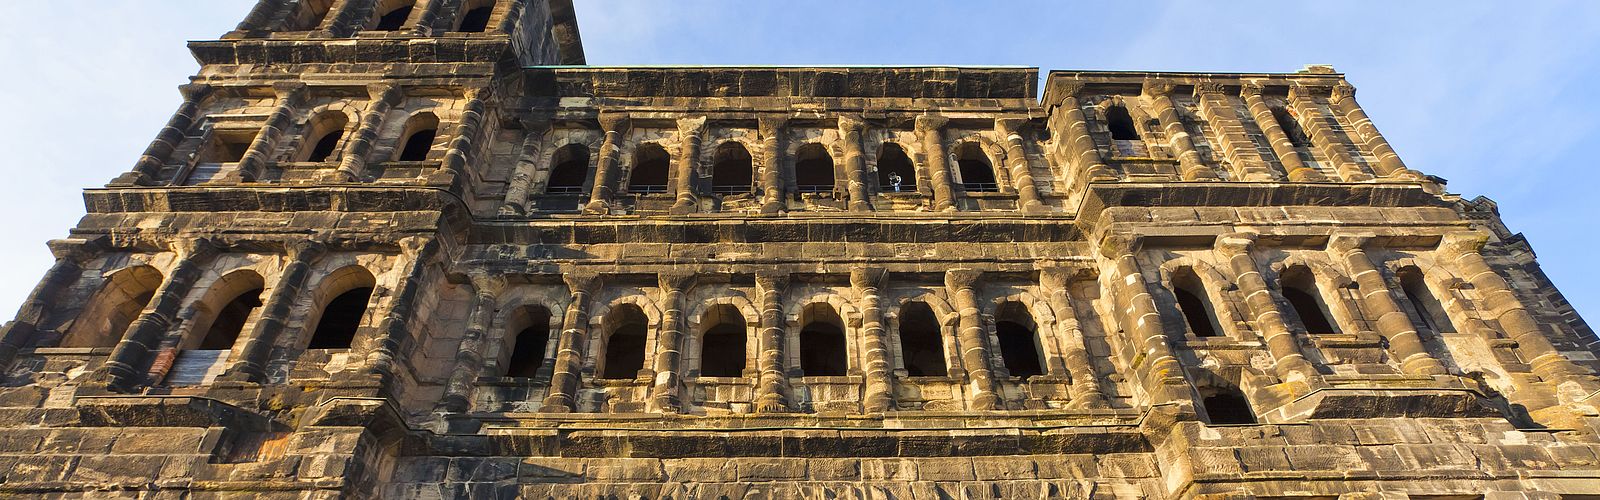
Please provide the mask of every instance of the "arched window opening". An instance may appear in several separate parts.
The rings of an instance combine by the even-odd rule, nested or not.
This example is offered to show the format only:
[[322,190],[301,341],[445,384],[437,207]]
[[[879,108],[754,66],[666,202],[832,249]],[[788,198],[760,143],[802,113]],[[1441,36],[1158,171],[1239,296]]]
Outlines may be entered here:
[[351,347],[366,310],[373,288],[369,287],[350,289],[336,297],[326,305],[307,349],[347,349]]
[[259,288],[254,288],[238,295],[223,307],[217,314],[197,349],[202,350],[228,350],[233,347],[245,324],[254,310],[262,305],[261,296],[263,289]]
[[915,192],[917,188],[915,171],[912,161],[900,145],[892,143],[885,143],[880,152],[877,164],[879,187],[882,192]]
[[1442,304],[1433,294],[1427,285],[1420,270],[1414,267],[1406,267],[1399,272],[1399,276],[1403,290],[1414,310],[1413,321],[1418,327],[1424,327],[1429,331],[1436,333],[1456,333],[1456,330]]
[[831,192],[834,188],[835,177],[833,158],[825,146],[815,143],[803,145],[796,153],[795,174],[796,188],[798,193],[812,193]]
[[1019,302],[1005,302],[998,307],[996,313],[996,335],[998,339],[1004,364],[1011,376],[1026,380],[1031,377],[1043,374],[1043,365],[1036,325],[1026,307]]
[[994,171],[988,157],[978,143],[968,142],[961,146],[958,152],[957,161],[963,189],[968,192],[995,192],[999,190]]
[[1120,104],[1107,107],[1106,116],[1107,124],[1113,140],[1122,140],[1135,141],[1140,140],[1140,136],[1135,125],[1134,121],[1126,107]]
[[1215,312],[1205,292],[1205,288],[1202,283],[1192,272],[1186,268],[1181,270],[1173,276],[1174,294],[1180,310],[1191,333],[1197,337],[1217,337],[1221,335],[1222,330],[1216,319]]
[[462,17],[458,31],[465,32],[482,32],[486,31],[493,11],[494,5],[493,1],[487,2],[479,2],[485,4],[469,9]]
[[1339,330],[1330,319],[1327,307],[1321,296],[1313,275],[1304,266],[1296,266],[1285,270],[1280,276],[1284,298],[1289,302],[1293,311],[1308,334],[1328,334],[1339,333]]
[[414,9],[414,2],[405,2],[399,5],[393,6],[388,11],[382,11],[375,28],[378,31],[399,31],[405,24]]
[[803,314],[807,319],[800,333],[800,359],[803,376],[844,376],[848,368],[848,350],[842,320],[832,306],[826,303],[817,303],[807,306]]
[[670,168],[670,154],[657,143],[640,144],[634,151],[634,165],[629,184],[629,191],[636,194],[651,193],[663,193],[667,192],[668,172]]
[[84,348],[113,347],[118,343],[128,328],[139,316],[148,305],[165,277],[151,266],[140,265],[117,271],[108,278],[87,308],[73,322],[64,338],[59,342],[59,347]]
[[1202,405],[1207,415],[1209,424],[1254,424],[1257,420],[1248,400],[1242,392],[1235,388],[1227,387],[1223,388],[1213,388],[1214,393],[1203,398]]
[[534,377],[542,366],[544,361],[549,339],[551,314],[548,309],[540,306],[533,306],[524,309],[518,313],[519,320],[513,324],[527,324],[516,335],[511,346],[511,355],[506,365],[505,377],[529,378]]
[[422,113],[412,118],[406,128],[405,139],[397,160],[409,162],[424,161],[432,149],[437,136],[437,129],[439,122],[436,116],[431,113]]
[[929,306],[922,302],[909,302],[900,308],[899,319],[899,335],[904,366],[909,376],[947,376],[948,372],[945,355],[941,325]]
[[706,312],[701,323],[709,325],[702,336],[701,365],[700,375],[707,377],[741,377],[746,367],[747,339],[746,320],[736,307],[726,304],[719,304]]
[[606,339],[604,363],[601,378],[616,380],[634,379],[644,367],[645,349],[648,326],[648,320],[640,308],[632,304],[623,304],[611,312],[606,319],[607,326],[614,325]]
[[1287,136],[1294,147],[1305,147],[1309,146],[1309,141],[1292,112],[1284,106],[1273,106],[1271,109],[1273,115],[1282,130]]
[[315,140],[307,144],[302,157],[302,161],[316,163],[320,163],[330,161],[342,139],[348,122],[348,117],[342,113],[336,112],[329,112],[321,115],[311,121],[308,129],[311,133],[306,136]]
[[559,149],[553,154],[551,162],[553,166],[547,183],[546,194],[579,194],[583,193],[589,166],[590,152],[588,148],[581,144],[570,144]]
[[712,193],[722,195],[743,194],[752,192],[753,178],[753,163],[751,155],[743,145],[737,142],[730,141],[724,143],[718,147],[713,156],[712,177]]

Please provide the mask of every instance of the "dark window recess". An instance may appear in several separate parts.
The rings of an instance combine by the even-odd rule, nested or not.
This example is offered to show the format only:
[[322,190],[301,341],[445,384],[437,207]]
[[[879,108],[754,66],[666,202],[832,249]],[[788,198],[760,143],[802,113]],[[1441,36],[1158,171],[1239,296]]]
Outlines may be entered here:
[[587,175],[590,153],[587,147],[579,144],[573,144],[561,148],[553,155],[552,160],[553,167],[547,185],[546,194],[582,194]]
[[923,302],[909,302],[901,308],[899,320],[899,333],[904,364],[909,376],[948,376],[940,325],[930,308]]
[[1041,354],[1037,337],[1035,324],[1025,307],[1015,302],[1006,302],[997,309],[996,336],[999,342],[1003,363],[1011,376],[1024,379],[1043,374]]
[[1198,337],[1218,337],[1220,333],[1213,323],[1209,309],[1204,299],[1189,290],[1180,287],[1173,291],[1184,318],[1193,334]]
[[318,163],[328,161],[334,152],[341,139],[343,134],[343,130],[336,130],[324,134],[316,143],[310,155],[307,159],[308,162]]
[[917,188],[916,181],[916,176],[913,164],[909,157],[899,145],[887,142],[880,153],[877,166],[879,185],[881,192],[915,192]]
[[1403,290],[1421,322],[1418,326],[1426,327],[1430,331],[1436,333],[1456,333],[1456,329],[1442,305],[1427,286],[1420,272],[1413,268],[1407,268],[1400,273],[1400,279]]
[[809,317],[800,334],[800,348],[801,368],[804,376],[844,376],[848,366],[848,354],[842,325],[843,321],[829,305],[819,303],[809,306]]
[[437,132],[435,129],[425,129],[412,133],[406,141],[398,161],[424,161],[431,150],[435,141]]
[[1127,109],[1121,105],[1115,105],[1109,107],[1106,112],[1107,124],[1113,140],[1140,140],[1140,136],[1133,120]]
[[740,377],[746,366],[746,331],[742,324],[721,323],[706,331],[703,342],[701,360],[701,375],[709,377]]
[[833,159],[825,147],[819,144],[808,144],[798,149],[795,166],[795,179],[798,193],[809,193],[828,192],[834,190],[834,168]]
[[1337,329],[1332,324],[1324,313],[1319,300],[1308,292],[1296,287],[1284,287],[1283,292],[1284,297],[1288,301],[1304,327],[1307,333],[1318,334],[1325,334],[1338,333]]
[[217,314],[204,338],[196,349],[202,350],[227,350],[232,348],[252,311],[263,304],[260,299],[263,289],[256,289],[241,294],[224,306]]
[[602,375],[603,379],[625,380],[635,378],[644,365],[647,324],[642,312],[632,305],[614,313],[621,324],[612,331],[606,342],[605,364]]
[[358,288],[343,293],[328,303],[324,310],[307,349],[347,349],[351,347],[372,292],[373,288]]
[[734,142],[727,142],[718,147],[713,157],[712,176],[712,189],[714,194],[738,194],[751,192],[753,181],[753,162],[750,154],[741,144]]
[[987,156],[978,144],[969,142],[961,146],[958,156],[958,168],[960,172],[963,189],[969,192],[993,192],[998,191],[995,174],[991,164]]
[[482,32],[486,31],[493,9],[493,4],[473,9],[464,14],[459,31],[466,32]]
[[1287,135],[1293,147],[1305,147],[1309,145],[1309,140],[1296,119],[1287,108],[1279,106],[1275,106],[1271,108],[1274,117],[1282,130]]
[[656,144],[646,144],[638,147],[635,152],[634,159],[634,166],[629,183],[629,191],[633,193],[663,193],[667,191],[668,177],[668,172],[670,168],[670,157],[666,150]]
[[1211,424],[1256,424],[1256,419],[1247,399],[1243,394],[1236,389],[1219,389],[1216,394],[1205,397],[1202,403]]
[[414,9],[414,5],[406,5],[394,9],[382,15],[375,29],[379,31],[398,31],[404,26],[407,20]]
[[529,378],[534,377],[542,366],[545,359],[545,353],[548,346],[550,313],[542,308],[537,308],[531,316],[531,325],[520,332],[515,338],[510,360],[507,365],[506,377],[514,377]]

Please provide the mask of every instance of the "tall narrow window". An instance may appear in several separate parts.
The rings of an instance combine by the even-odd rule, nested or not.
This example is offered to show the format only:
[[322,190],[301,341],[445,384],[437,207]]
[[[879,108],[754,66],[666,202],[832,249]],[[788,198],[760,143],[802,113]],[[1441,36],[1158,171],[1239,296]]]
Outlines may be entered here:
[[640,308],[632,304],[623,304],[610,312],[604,322],[611,329],[605,341],[605,354],[601,378],[605,379],[622,380],[634,379],[643,368],[645,356],[645,348],[648,326],[648,320]]
[[529,378],[536,376],[544,361],[549,339],[551,314],[548,309],[540,306],[532,306],[519,311],[517,324],[528,324],[514,337],[511,349],[511,355],[506,365],[506,377]]
[[1031,377],[1043,374],[1043,365],[1036,325],[1026,307],[1019,302],[1006,302],[999,305],[996,311],[996,335],[998,339],[1004,364],[1011,376],[1026,380]]
[[1252,424],[1257,422],[1248,400],[1240,390],[1230,387],[1211,388],[1212,394],[1205,396],[1201,402],[1211,424]]
[[336,112],[328,112],[320,115],[309,122],[307,138],[310,140],[303,149],[301,161],[317,163],[330,161],[342,139],[348,122],[348,117],[342,113]]
[[702,336],[700,375],[708,377],[740,377],[745,369],[747,356],[746,352],[747,344],[746,318],[733,305],[721,304],[713,307],[705,313],[702,323],[709,325]]
[[958,154],[958,165],[963,189],[968,192],[994,192],[998,191],[994,170],[987,156],[980,145],[973,142],[967,142],[960,147]]
[[1106,114],[1107,124],[1113,140],[1121,140],[1136,141],[1141,139],[1133,120],[1128,110],[1123,105],[1114,105],[1107,108]]
[[546,194],[580,194],[584,192],[584,185],[587,179],[590,155],[589,149],[581,144],[570,144],[557,150],[551,158],[552,168],[546,188]]
[[1339,333],[1338,329],[1329,318],[1328,310],[1313,276],[1309,270],[1302,266],[1295,266],[1285,270],[1280,276],[1284,298],[1289,302],[1293,311],[1307,333],[1316,334],[1326,334]]
[[833,190],[835,178],[833,159],[826,147],[820,144],[813,143],[802,146],[796,153],[795,176],[797,192],[802,193],[812,193],[829,192]]
[[111,274],[95,295],[93,300],[71,325],[59,345],[61,347],[83,348],[112,347],[118,343],[130,325],[148,305],[165,277],[151,266],[140,265],[124,269]]
[[227,350],[233,347],[244,326],[252,312],[262,305],[261,296],[263,289],[259,288],[254,288],[238,295],[217,312],[216,316],[198,347],[199,350]]
[[653,193],[663,193],[667,191],[668,173],[670,166],[670,156],[667,151],[658,144],[649,143],[639,145],[634,151],[634,164],[629,183],[629,191],[636,194]]
[[389,9],[382,11],[375,27],[376,31],[399,31],[405,24],[414,9],[414,2],[395,2],[399,5],[388,5]]
[[880,190],[887,193],[900,192],[913,192],[917,191],[916,176],[912,162],[901,146],[893,143],[884,143],[880,152],[877,164],[878,178]]
[[405,137],[397,161],[413,162],[426,160],[429,153],[432,149],[437,136],[438,118],[431,113],[422,113],[413,117],[407,125]]
[[807,317],[800,334],[800,354],[801,368],[804,376],[845,376],[848,366],[848,354],[842,320],[830,304],[816,303],[807,306],[803,316]]
[[489,1],[485,2],[476,2],[480,4],[463,13],[458,31],[465,32],[483,32],[487,29],[494,7],[494,1]]
[[1420,327],[1424,327],[1429,331],[1436,333],[1455,333],[1456,329],[1440,301],[1435,297],[1427,285],[1421,272],[1416,267],[1407,267],[1400,270],[1399,276],[1403,290],[1412,306],[1415,312],[1414,321]]
[[927,304],[922,302],[907,302],[899,311],[899,335],[904,366],[909,376],[947,376],[948,372],[946,362],[941,325]]
[[337,296],[325,307],[309,345],[308,349],[350,349],[365,311],[373,289],[368,287],[349,290]]
[[753,185],[753,164],[751,155],[743,145],[737,142],[731,141],[722,144],[717,148],[713,156],[712,177],[712,193],[725,195],[750,193]]
[[1274,117],[1282,130],[1289,139],[1293,147],[1305,147],[1309,145],[1309,140],[1290,110],[1283,106],[1273,106],[1271,109]]
[[1191,270],[1185,268],[1180,270],[1173,276],[1174,294],[1180,310],[1191,333],[1197,337],[1216,337],[1221,335],[1222,330],[1216,319],[1214,310],[1206,294],[1204,285]]

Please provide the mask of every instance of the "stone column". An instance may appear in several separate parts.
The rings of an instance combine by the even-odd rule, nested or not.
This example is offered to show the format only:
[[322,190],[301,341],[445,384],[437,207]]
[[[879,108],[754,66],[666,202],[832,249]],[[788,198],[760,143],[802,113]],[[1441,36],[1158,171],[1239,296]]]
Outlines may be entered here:
[[281,271],[257,319],[238,353],[237,357],[220,379],[228,380],[260,382],[266,379],[266,369],[272,349],[288,321],[295,303],[304,289],[311,272],[312,264],[329,250],[325,244],[311,240],[301,240],[285,246],[288,263]]
[[1084,179],[1083,184],[1106,181],[1114,181],[1118,179],[1106,164],[1088,129],[1086,119],[1080,102],[1076,95],[1082,88],[1082,83],[1066,85],[1059,108],[1065,124],[1064,139],[1069,156],[1067,164],[1077,168],[1081,174],[1073,177]]
[[695,273],[665,273],[658,275],[659,285],[664,303],[660,334],[657,339],[657,351],[654,361],[655,382],[651,388],[648,408],[650,412],[675,413],[681,412],[681,371],[684,295],[694,285]]
[[234,174],[225,176],[225,180],[236,182],[253,182],[258,179],[270,161],[284,130],[293,125],[292,120],[294,114],[299,105],[307,85],[302,82],[280,82],[273,85],[277,100],[277,105],[263,128],[256,136],[246,152],[238,163]]
[[1209,122],[1218,136],[1217,140],[1224,154],[1233,166],[1235,179],[1250,182],[1269,182],[1277,179],[1259,153],[1256,144],[1247,136],[1243,123],[1233,104],[1223,92],[1223,84],[1209,82],[1197,84],[1194,91],[1194,96],[1199,104],[1199,109],[1205,120]]
[[867,187],[870,182],[866,168],[862,144],[862,137],[865,124],[859,116],[841,115],[837,121],[844,154],[844,165],[848,173],[847,191],[849,198],[849,210],[858,212],[871,211],[870,197]]
[[590,199],[583,213],[594,215],[603,215],[609,213],[615,190],[614,186],[616,170],[620,158],[621,136],[627,129],[629,122],[628,115],[619,113],[601,113],[599,120],[604,133],[604,141],[599,152],[597,167]]
[[991,410],[1000,409],[1000,400],[996,393],[990,365],[990,352],[979,309],[975,288],[982,275],[980,271],[968,269],[954,269],[946,272],[945,278],[946,288],[955,301],[959,314],[959,327],[958,340],[960,345],[962,361],[973,393],[972,410]]
[[1100,387],[1088,351],[1088,347],[1069,296],[1069,287],[1076,270],[1057,267],[1040,270],[1041,289],[1047,293],[1050,306],[1054,311],[1060,330],[1056,332],[1064,351],[1061,368],[1052,363],[1049,369],[1052,374],[1058,374],[1064,370],[1071,380],[1070,393],[1072,397],[1071,407],[1097,409],[1108,407],[1107,399]]
[[1251,254],[1257,235],[1252,233],[1235,233],[1218,237],[1215,247],[1218,255],[1227,260],[1233,272],[1235,282],[1245,297],[1246,305],[1264,339],[1275,361],[1274,368],[1279,378],[1286,382],[1301,382],[1312,388],[1322,386],[1322,376],[1314,365],[1304,357],[1300,343],[1283,319],[1281,311],[1270,289],[1260,273],[1258,265]]
[[677,121],[680,143],[680,152],[675,169],[674,183],[675,201],[670,213],[679,215],[699,212],[698,197],[695,191],[697,170],[707,118],[703,117],[681,118]]
[[214,243],[206,239],[194,239],[183,242],[175,251],[180,258],[167,279],[159,288],[145,310],[127,329],[120,342],[116,345],[105,366],[108,376],[108,386],[113,390],[128,390],[143,382],[144,366],[163,334],[172,326],[174,317],[197,280],[204,274],[204,266],[220,251]]
[[867,413],[880,413],[894,409],[891,368],[881,306],[880,288],[887,280],[887,272],[881,268],[853,268],[851,272],[850,281],[861,303],[863,343],[865,354],[865,383],[864,408]]
[[1379,177],[1409,180],[1417,180],[1421,178],[1420,174],[1407,168],[1384,137],[1378,131],[1362,108],[1355,99],[1355,87],[1342,82],[1332,88],[1329,102],[1334,111],[1345,118],[1345,122],[1349,125],[1364,144],[1366,151],[1378,159],[1378,164],[1371,165]]
[[760,413],[777,413],[790,411],[788,398],[789,386],[783,353],[784,333],[784,320],[781,299],[789,279],[787,275],[775,274],[757,274],[756,283],[761,299],[759,354],[757,361],[759,379],[756,391],[756,411]]
[[498,215],[505,216],[525,215],[534,174],[544,155],[542,150],[545,135],[549,128],[549,122],[541,120],[530,125],[523,143],[519,160],[507,185],[507,192],[503,203],[498,211]]
[[369,13],[375,0],[334,0],[317,31],[319,36],[332,37],[346,37],[365,27],[365,21],[360,18],[361,14]]
[[1170,95],[1175,86],[1169,82],[1158,80],[1147,80],[1144,84],[1143,93],[1150,105],[1150,110],[1155,114],[1162,126],[1167,137],[1169,145],[1178,158],[1183,181],[1218,180],[1217,174],[1203,162],[1186,127],[1178,113]]
[[1584,400],[1600,392],[1600,383],[1591,371],[1574,363],[1556,349],[1537,320],[1529,313],[1508,284],[1484,259],[1480,249],[1487,241],[1487,235],[1475,232],[1449,234],[1439,247],[1438,254],[1442,262],[1452,263],[1458,273],[1477,290],[1481,303],[1478,310],[1499,323],[1505,333],[1517,342],[1517,347],[1535,374],[1545,380],[1555,382],[1558,388],[1557,397],[1564,403]]
[[588,332],[588,298],[598,283],[598,276],[591,274],[567,273],[563,277],[570,291],[570,300],[563,318],[563,325],[558,340],[558,347],[549,389],[540,411],[550,413],[568,413],[576,410],[575,399],[580,380],[583,345]]
[[915,132],[921,138],[926,159],[925,166],[934,194],[934,203],[933,207],[935,211],[955,211],[953,189],[950,176],[948,152],[943,138],[943,129],[949,122],[949,118],[939,115],[920,115],[915,120]]
[[16,319],[0,327],[0,374],[9,368],[20,350],[36,341],[37,329],[59,294],[81,280],[83,272],[83,263],[97,254],[98,248],[82,240],[56,240],[51,242],[51,250],[57,260],[43,278],[32,290],[17,314]]
[[392,377],[394,361],[400,347],[410,335],[410,321],[418,295],[422,294],[424,289],[424,274],[442,244],[436,239],[423,239],[419,237],[412,237],[401,241],[401,263],[410,262],[410,268],[397,284],[386,313],[377,330],[378,337],[370,344],[361,373],[377,376],[381,379]]
[[762,116],[759,122],[759,132],[762,139],[762,153],[763,168],[761,173],[762,195],[762,206],[759,213],[766,214],[777,214],[786,210],[784,183],[782,173],[785,161],[784,146],[784,135],[787,129],[788,117],[776,116]]
[[1128,361],[1135,374],[1132,378],[1139,381],[1151,405],[1172,404],[1193,404],[1194,398],[1181,365],[1171,348],[1159,310],[1150,292],[1135,255],[1142,241],[1136,235],[1108,235],[1102,242],[1100,252],[1110,265],[1106,272],[1102,273],[1107,288],[1114,294],[1123,329],[1123,334],[1137,351],[1135,358]]
[[1337,261],[1343,262],[1347,270],[1358,285],[1364,306],[1375,318],[1379,333],[1388,339],[1390,352],[1400,361],[1403,372],[1415,375],[1445,375],[1446,371],[1441,363],[1427,352],[1409,316],[1403,312],[1390,291],[1387,283],[1363,248],[1370,237],[1362,236],[1339,235],[1332,238],[1328,244],[1327,251]]
[[241,23],[237,25],[234,32],[223,38],[242,38],[267,29],[272,19],[286,4],[286,0],[258,0],[256,4]]
[[401,97],[397,86],[387,83],[368,85],[369,100],[368,108],[360,124],[352,138],[348,140],[340,159],[337,175],[339,179],[345,182],[360,182],[365,174],[367,157],[382,125],[385,117],[391,107]]
[[178,87],[185,100],[141,156],[132,171],[123,174],[111,182],[110,186],[124,186],[149,185],[155,182],[154,178],[170,158],[177,145],[183,141],[188,130],[192,128],[199,115],[202,102],[213,93],[213,87],[205,84],[189,84]]
[[1346,182],[1356,182],[1372,180],[1372,175],[1366,173],[1350,155],[1348,149],[1340,142],[1327,122],[1324,114],[1313,96],[1321,91],[1300,85],[1295,85],[1290,88],[1289,102],[1299,115],[1300,122],[1309,135],[1314,145],[1323,151],[1324,155],[1335,165],[1336,169]]
[[501,276],[490,276],[486,270],[476,269],[469,276],[475,291],[475,298],[467,319],[467,327],[455,356],[456,363],[447,382],[444,396],[438,406],[438,411],[456,413],[467,411],[471,406],[472,395],[483,366],[484,337],[491,327],[498,302],[498,296],[505,286],[505,279]]
[[1006,139],[1006,161],[1018,195],[1018,209],[1025,213],[1038,213],[1047,212],[1048,208],[1043,204],[1032,174],[1022,135],[1022,129],[1028,122],[1028,118],[1023,116],[1009,116],[995,119],[996,132]]
[[1284,168],[1288,179],[1294,182],[1318,182],[1328,180],[1320,172],[1310,167],[1299,154],[1289,137],[1278,122],[1270,107],[1262,96],[1263,87],[1257,84],[1247,83],[1242,86],[1241,96],[1245,101],[1250,112]]
[[484,93],[489,91],[482,89],[469,89],[464,96],[467,100],[456,133],[449,143],[441,165],[441,170],[448,173],[455,182],[466,178],[470,152],[482,126],[485,113]]
[[[435,31],[434,25],[442,21],[453,21],[454,16],[447,16],[451,19],[440,19],[439,12],[442,7],[452,7],[458,10],[463,6],[463,2],[459,1],[437,0],[418,0],[416,4],[416,12],[412,13],[416,22],[411,31],[412,35],[425,37],[433,35]],[[445,27],[442,31],[449,31],[452,27]],[[465,14],[457,11],[456,16]]]

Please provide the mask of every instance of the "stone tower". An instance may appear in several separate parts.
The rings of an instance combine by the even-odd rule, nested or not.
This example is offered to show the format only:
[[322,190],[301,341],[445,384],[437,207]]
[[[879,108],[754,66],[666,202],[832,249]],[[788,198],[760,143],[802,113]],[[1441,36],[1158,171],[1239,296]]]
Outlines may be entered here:
[[1591,331],[1542,274],[1525,239],[1505,229],[1489,199],[1464,200],[1402,162],[1364,114],[1344,76],[1322,65],[1291,73],[1050,72],[1040,96],[1038,69],[1011,67],[587,67],[570,0],[261,0],[233,32],[189,47],[201,64],[172,119],[129,171],[84,194],[89,215],[51,247],[58,260],[0,336],[0,494],[50,497],[523,498],[1575,498],[1600,492],[1600,382]]

